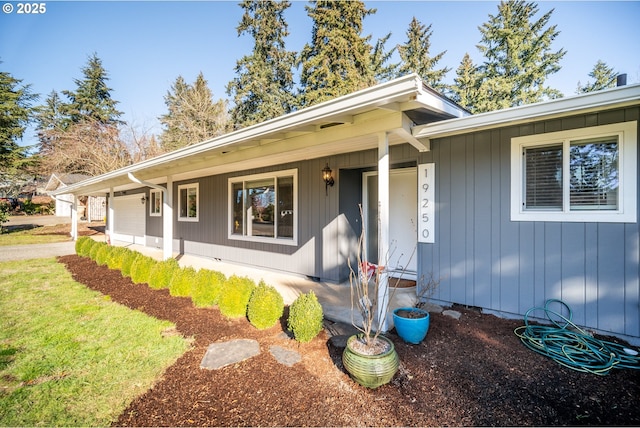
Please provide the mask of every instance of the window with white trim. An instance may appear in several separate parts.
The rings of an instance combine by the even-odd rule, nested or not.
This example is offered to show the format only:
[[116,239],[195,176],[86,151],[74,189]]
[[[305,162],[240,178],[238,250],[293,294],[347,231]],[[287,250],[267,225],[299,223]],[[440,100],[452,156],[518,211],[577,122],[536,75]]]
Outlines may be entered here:
[[150,216],[162,216],[162,190],[150,190],[150,202],[149,206],[150,212]]
[[511,221],[615,222],[637,222],[637,122],[630,122],[512,138],[511,143]]
[[198,221],[199,211],[199,183],[193,183],[178,186],[178,221]]
[[230,217],[229,232],[229,238],[234,239],[297,245],[297,170],[287,170],[270,173],[240,177],[229,178],[229,193],[230,197],[229,206]]

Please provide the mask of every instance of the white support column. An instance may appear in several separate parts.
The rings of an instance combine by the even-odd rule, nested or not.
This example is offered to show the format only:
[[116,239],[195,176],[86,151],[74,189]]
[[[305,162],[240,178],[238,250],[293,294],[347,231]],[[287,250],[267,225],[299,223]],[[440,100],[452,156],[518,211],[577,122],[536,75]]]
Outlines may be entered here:
[[172,176],[167,176],[166,189],[163,189],[163,258],[166,259],[172,258],[173,254],[172,244],[173,246],[173,181]]
[[111,244],[113,239],[114,229],[114,189],[110,188],[109,194],[107,200],[108,207],[107,218],[107,242]]
[[78,237],[78,218],[77,209],[79,201],[78,197],[76,195],[72,195],[73,200],[71,204],[71,231],[70,233],[73,241],[76,241]]
[[381,273],[377,299],[378,303],[378,313],[379,327],[382,332],[386,332],[388,328],[387,318],[386,317],[389,304],[389,294],[388,273],[386,269],[388,266],[390,250],[389,233],[389,208],[390,194],[389,190],[390,176],[390,170],[388,134],[384,132],[378,135],[378,212],[379,216],[378,223],[378,265],[386,267]]

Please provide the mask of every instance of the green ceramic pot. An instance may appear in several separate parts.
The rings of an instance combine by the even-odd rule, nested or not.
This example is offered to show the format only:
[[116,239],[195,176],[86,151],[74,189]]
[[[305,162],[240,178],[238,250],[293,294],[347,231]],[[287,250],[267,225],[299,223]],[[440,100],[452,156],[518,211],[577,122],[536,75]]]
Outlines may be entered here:
[[374,355],[368,355],[354,350],[351,345],[353,341],[357,340],[363,335],[361,334],[350,336],[347,342],[347,345],[343,353],[342,360],[345,368],[352,378],[361,385],[370,388],[376,388],[391,381],[399,367],[399,359],[393,343],[387,338],[379,335],[378,339],[389,344],[389,348],[385,353]]

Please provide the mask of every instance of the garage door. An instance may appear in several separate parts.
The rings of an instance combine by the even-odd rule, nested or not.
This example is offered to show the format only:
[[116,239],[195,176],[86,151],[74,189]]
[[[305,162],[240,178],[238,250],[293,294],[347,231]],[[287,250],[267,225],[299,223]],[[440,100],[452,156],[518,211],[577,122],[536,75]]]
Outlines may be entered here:
[[113,222],[114,231],[112,239],[122,241],[139,244],[144,244],[145,226],[145,205],[141,203],[142,194],[137,194],[118,197],[113,198],[114,218],[114,224]]

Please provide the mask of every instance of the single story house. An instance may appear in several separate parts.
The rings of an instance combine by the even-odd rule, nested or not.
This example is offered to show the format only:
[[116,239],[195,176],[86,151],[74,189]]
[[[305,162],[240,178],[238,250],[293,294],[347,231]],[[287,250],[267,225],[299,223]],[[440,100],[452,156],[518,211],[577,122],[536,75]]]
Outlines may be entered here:
[[562,299],[571,307],[575,324],[637,340],[640,336],[640,235],[638,225],[638,124],[640,113],[640,85],[632,85],[477,115],[473,115],[425,85],[417,75],[409,75],[71,185],[64,189],[64,193],[108,196],[108,229],[111,238],[162,248],[167,258],[175,251],[304,275],[325,281],[342,282],[348,277],[347,259],[355,254],[358,236],[364,226],[370,255],[382,254],[382,263],[392,272],[404,271],[419,279],[432,276],[441,282],[433,298],[439,302],[464,304],[507,316],[521,316],[530,308],[543,305],[547,299]]
[[[65,187],[69,186],[89,178],[89,175],[79,174],[53,173],[49,178],[43,190],[50,194],[56,192],[55,201],[55,216],[67,218],[71,216],[71,207],[75,200],[75,195],[68,193],[62,193]],[[82,195],[79,199],[79,204],[77,207],[79,218],[89,221],[102,221],[106,215],[106,199],[104,195],[94,196],[90,196]]]

